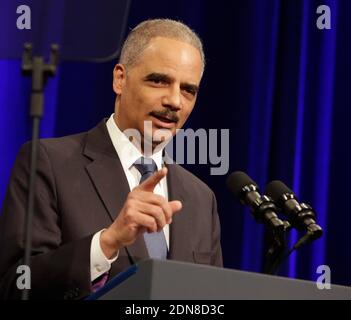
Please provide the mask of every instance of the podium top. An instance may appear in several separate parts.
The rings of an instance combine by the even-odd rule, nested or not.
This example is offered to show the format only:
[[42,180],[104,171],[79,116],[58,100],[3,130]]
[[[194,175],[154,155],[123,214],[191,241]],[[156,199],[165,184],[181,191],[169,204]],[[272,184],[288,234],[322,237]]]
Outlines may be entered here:
[[88,298],[92,300],[96,299],[111,300],[212,300],[231,300],[235,299],[242,300],[305,300],[336,299],[351,300],[351,288],[332,284],[330,289],[318,289],[317,284],[311,281],[300,280],[236,270],[215,267],[174,261],[146,260],[133,266],[113,279],[103,288]]

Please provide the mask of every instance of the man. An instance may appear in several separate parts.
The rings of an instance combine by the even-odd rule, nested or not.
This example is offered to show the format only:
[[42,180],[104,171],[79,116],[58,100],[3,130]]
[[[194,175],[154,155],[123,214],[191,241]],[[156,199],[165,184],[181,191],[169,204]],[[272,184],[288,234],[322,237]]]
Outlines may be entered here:
[[[31,298],[79,299],[91,293],[115,275],[141,259],[153,258],[168,259],[222,266],[219,222],[214,194],[204,183],[177,164],[163,164],[163,139],[158,132],[170,132],[173,136],[181,128],[193,109],[205,64],[201,42],[194,32],[182,23],[165,19],[144,21],[131,31],[122,49],[120,61],[113,70],[113,89],[117,95],[114,114],[89,132],[56,139],[45,139],[40,141],[36,189],[36,207],[33,223],[31,270]],[[2,248],[0,255],[0,295],[4,298],[18,298],[21,292],[16,288],[17,270],[23,256],[23,229],[28,188],[29,156],[30,144],[25,144],[17,157],[0,219],[0,241]],[[125,133],[131,130],[141,133],[130,140]]]

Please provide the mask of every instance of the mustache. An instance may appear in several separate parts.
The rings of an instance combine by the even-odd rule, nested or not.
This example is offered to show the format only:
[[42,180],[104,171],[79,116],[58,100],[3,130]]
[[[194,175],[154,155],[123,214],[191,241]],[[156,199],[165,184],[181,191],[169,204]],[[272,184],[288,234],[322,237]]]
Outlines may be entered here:
[[165,109],[161,111],[154,111],[150,112],[150,115],[161,117],[163,117],[168,119],[174,122],[178,122],[179,121],[179,117],[177,115],[175,111],[172,111],[168,109]]

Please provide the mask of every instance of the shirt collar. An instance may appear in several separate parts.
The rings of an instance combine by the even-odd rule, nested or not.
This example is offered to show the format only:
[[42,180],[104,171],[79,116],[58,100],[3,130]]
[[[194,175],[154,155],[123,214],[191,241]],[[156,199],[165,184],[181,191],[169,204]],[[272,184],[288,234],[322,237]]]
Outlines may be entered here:
[[[122,166],[125,171],[130,169],[139,158],[144,156],[139,150],[127,137],[119,128],[113,118],[114,114],[112,114],[106,123],[107,129],[115,149],[121,162]],[[161,149],[151,156],[151,157],[155,162],[159,171],[162,167],[162,155],[163,149]]]

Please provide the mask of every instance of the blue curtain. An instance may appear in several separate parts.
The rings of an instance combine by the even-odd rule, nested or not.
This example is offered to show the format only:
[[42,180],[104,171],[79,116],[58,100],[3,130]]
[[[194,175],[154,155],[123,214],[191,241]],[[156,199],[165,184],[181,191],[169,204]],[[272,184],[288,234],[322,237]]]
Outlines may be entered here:
[[[295,191],[299,199],[312,205],[317,211],[318,222],[325,232],[322,238],[294,253],[281,269],[281,275],[312,280],[317,279],[316,268],[325,263],[331,268],[332,282],[351,285],[351,257],[350,242],[351,216],[348,212],[347,200],[351,190],[348,180],[351,176],[351,154],[348,137],[348,119],[351,115],[349,99],[351,66],[351,45],[349,39],[351,21],[348,16],[351,12],[351,2],[347,0],[326,0],[322,1],[300,0],[192,1],[183,0],[171,2],[156,0],[145,1],[133,0],[127,25],[129,29],[146,18],[167,17],[184,21],[197,31],[204,41],[207,63],[198,102],[186,127],[212,129],[230,128],[230,171],[245,170],[261,187],[262,192],[267,183],[274,179],[282,180]],[[61,136],[89,129],[113,111],[114,97],[111,86],[113,62],[99,64],[62,62],[56,78],[50,79],[46,88],[45,114],[41,129],[41,137]],[[225,267],[261,272],[266,249],[266,229],[256,223],[247,211],[236,202],[225,188],[225,176],[210,176],[209,165],[186,165],[189,169],[210,185],[217,195],[222,227],[222,241]],[[20,61],[1,60],[0,65],[0,167],[0,204],[3,200],[12,165],[20,145],[29,139],[31,130],[28,114],[30,81],[20,75]],[[323,3],[331,8],[331,30],[319,30],[316,25],[317,7]],[[301,235],[291,231],[289,242],[291,246]]]

